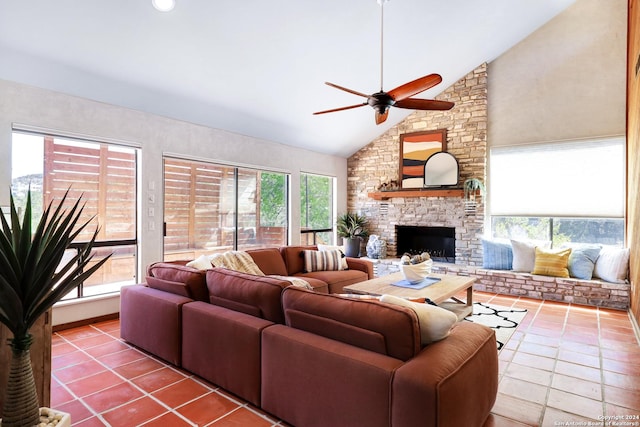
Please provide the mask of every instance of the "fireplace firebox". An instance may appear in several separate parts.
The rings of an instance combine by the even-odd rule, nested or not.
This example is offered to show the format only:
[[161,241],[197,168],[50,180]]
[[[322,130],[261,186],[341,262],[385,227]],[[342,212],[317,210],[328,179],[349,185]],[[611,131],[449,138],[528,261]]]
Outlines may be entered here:
[[401,256],[405,253],[416,254],[424,252],[428,252],[434,261],[443,262],[455,263],[455,227],[449,227],[409,226],[401,225],[396,225],[396,248],[397,256]]

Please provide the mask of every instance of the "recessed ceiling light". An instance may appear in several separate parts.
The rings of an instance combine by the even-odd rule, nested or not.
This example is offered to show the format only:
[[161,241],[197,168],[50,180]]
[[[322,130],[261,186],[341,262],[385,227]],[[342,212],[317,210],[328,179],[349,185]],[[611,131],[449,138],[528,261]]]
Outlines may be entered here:
[[175,0],[152,0],[153,5],[158,11],[165,12],[171,11],[174,8],[175,4]]

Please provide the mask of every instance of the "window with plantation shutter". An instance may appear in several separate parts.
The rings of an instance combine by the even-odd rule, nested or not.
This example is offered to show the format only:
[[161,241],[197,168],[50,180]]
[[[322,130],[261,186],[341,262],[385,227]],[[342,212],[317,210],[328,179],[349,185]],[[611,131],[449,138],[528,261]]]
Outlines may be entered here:
[[217,164],[201,161],[164,157],[164,260],[194,259],[203,254],[245,249],[285,245],[288,238],[288,224],[287,199],[288,177],[282,173]]
[[29,188],[34,202],[33,221],[39,221],[43,208],[51,204],[55,209],[68,192],[64,208],[68,208],[78,201],[84,206],[82,220],[91,222],[75,239],[67,253],[68,258],[74,256],[79,246],[93,236],[94,230],[98,230],[93,255],[93,263],[111,254],[110,259],[78,288],[64,298],[69,299],[118,292],[122,285],[137,283],[138,260],[137,223],[137,172],[138,148],[122,143],[97,141],[86,137],[67,134],[62,135],[48,130],[17,126],[12,136],[12,194],[19,203],[23,203]]

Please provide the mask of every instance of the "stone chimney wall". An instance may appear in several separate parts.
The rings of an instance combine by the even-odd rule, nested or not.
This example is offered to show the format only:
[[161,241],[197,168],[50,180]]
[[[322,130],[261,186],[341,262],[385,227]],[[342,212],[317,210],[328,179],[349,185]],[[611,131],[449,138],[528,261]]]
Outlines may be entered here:
[[[415,111],[404,120],[381,135],[348,159],[348,210],[365,215],[370,221],[370,232],[386,240],[388,257],[396,254],[395,225],[439,226],[456,227],[456,264],[482,266],[482,250],[480,238],[484,229],[484,199],[473,209],[466,209],[463,197],[420,197],[410,198],[394,197],[380,202],[369,197],[367,193],[376,192],[381,184],[399,179],[400,134],[447,128],[447,151],[457,158],[460,170],[459,189],[466,178],[473,177],[486,181],[487,129],[487,64],[482,64],[435,98],[454,102],[455,106],[450,111]],[[389,116],[393,117],[394,110],[393,106]]]

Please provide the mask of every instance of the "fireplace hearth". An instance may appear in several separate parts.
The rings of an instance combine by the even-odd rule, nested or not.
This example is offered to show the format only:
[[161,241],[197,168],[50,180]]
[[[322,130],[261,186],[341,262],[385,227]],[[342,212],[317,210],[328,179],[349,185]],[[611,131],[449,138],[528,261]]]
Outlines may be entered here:
[[449,227],[409,226],[401,225],[396,225],[396,249],[398,258],[405,253],[416,254],[424,252],[428,252],[433,260],[439,262],[444,262],[455,263],[455,227]]

